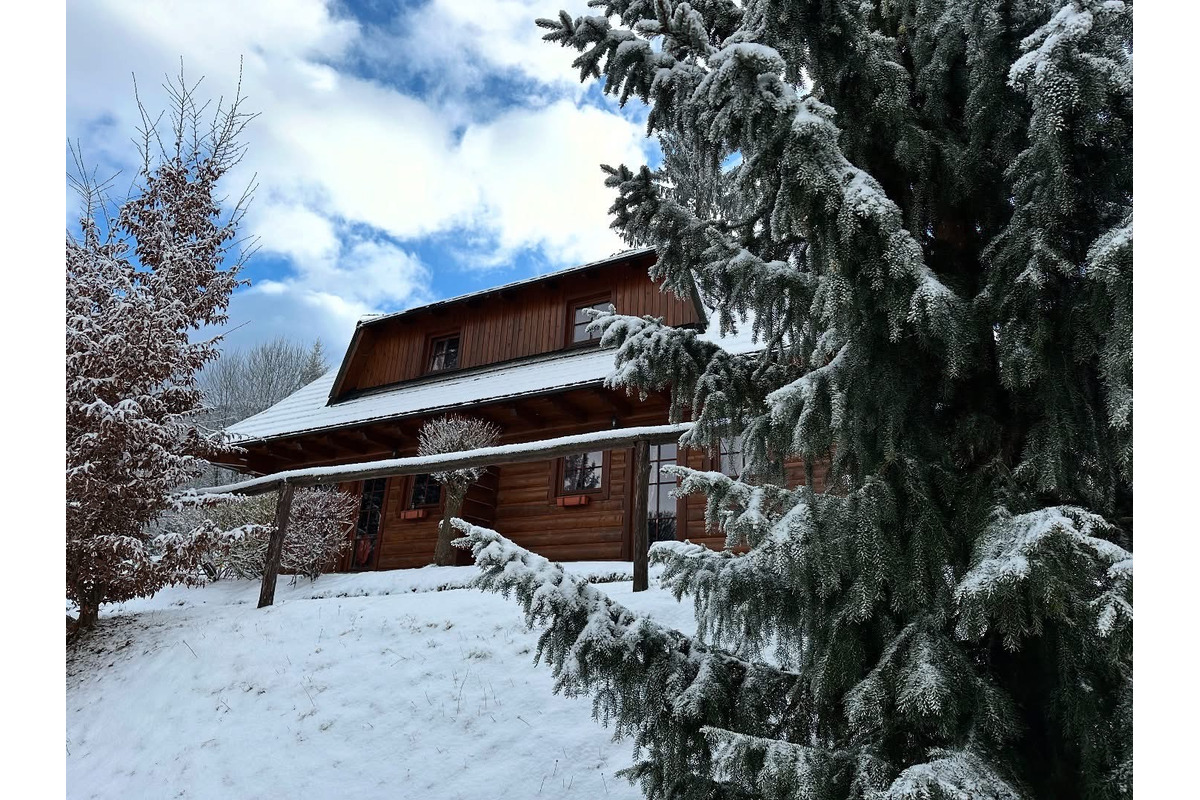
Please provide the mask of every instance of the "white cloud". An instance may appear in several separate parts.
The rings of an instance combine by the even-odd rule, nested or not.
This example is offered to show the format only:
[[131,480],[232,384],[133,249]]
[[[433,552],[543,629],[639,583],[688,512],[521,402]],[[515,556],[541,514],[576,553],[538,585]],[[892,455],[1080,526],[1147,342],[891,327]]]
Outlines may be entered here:
[[[69,136],[84,138],[85,156],[104,167],[128,165],[135,114],[130,73],[137,73],[142,97],[152,109],[162,105],[157,83],[183,58],[190,76],[206,75],[202,95],[229,94],[236,80],[239,56],[245,55],[243,87],[249,107],[262,113],[247,132],[247,159],[230,181],[231,193],[256,174],[259,191],[247,217],[248,231],[259,236],[263,250],[289,259],[294,271],[254,288],[234,310],[269,314],[273,324],[290,325],[267,307],[266,298],[340,325],[366,311],[396,307],[427,298],[429,271],[402,244],[451,230],[493,249],[471,255],[479,264],[493,264],[524,248],[540,248],[550,261],[564,264],[602,256],[622,247],[606,216],[613,194],[605,188],[598,164],[643,161],[642,126],[612,111],[581,104],[570,53],[542,42],[533,18],[557,14],[558,0],[436,0],[411,15],[409,28],[387,37],[335,16],[321,0],[210,0],[201,6],[181,1],[79,0],[69,3],[67,33],[67,112]],[[452,90],[504,69],[540,81],[541,88],[515,108],[482,116]],[[352,74],[345,65],[365,55],[386,64],[388,58],[403,58],[422,69],[443,74],[450,90],[417,97]],[[383,48],[403,44],[388,55]]]
[[639,164],[643,159],[643,135],[641,127],[609,112],[592,107],[578,108],[568,101],[560,101],[540,110],[515,110],[484,126],[468,129],[462,141],[461,162],[476,172],[483,202],[477,209],[479,226],[495,228],[501,253],[532,245],[541,246],[552,260],[563,262],[592,260],[623,247],[608,225],[607,211],[615,194],[604,186],[600,164]]
[[432,0],[403,19],[403,26],[388,33],[369,31],[360,46],[379,60],[423,72],[435,81],[439,90],[451,94],[480,82],[497,69],[511,70],[531,80],[577,95],[582,92],[577,69],[571,66],[575,53],[541,40],[546,31],[535,25],[537,18],[556,18],[564,5],[577,7],[574,13],[596,13],[579,0],[565,3],[561,0]]

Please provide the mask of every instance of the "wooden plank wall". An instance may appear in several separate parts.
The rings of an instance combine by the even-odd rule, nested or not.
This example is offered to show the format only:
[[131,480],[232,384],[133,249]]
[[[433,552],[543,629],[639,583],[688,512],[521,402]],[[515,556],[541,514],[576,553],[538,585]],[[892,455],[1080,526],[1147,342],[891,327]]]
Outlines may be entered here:
[[[413,476],[388,478],[385,496],[384,516],[381,525],[381,539],[377,569],[392,569],[424,566],[432,563],[437,540],[439,524],[444,515],[444,493],[441,507],[429,509],[429,514],[425,519],[415,520],[401,519],[401,512],[407,508],[412,491]],[[468,492],[463,509],[462,517],[472,523],[489,527],[494,524],[498,481],[498,468],[492,468]],[[472,560],[467,552],[461,550],[458,554],[458,563],[467,564]]]
[[609,292],[619,313],[663,317],[667,324],[678,325],[700,321],[692,302],[660,290],[648,277],[644,267],[617,264],[591,275],[570,275],[551,285],[542,284],[516,289],[507,297],[495,296],[482,301],[469,301],[443,310],[383,323],[366,334],[345,377],[343,391],[359,390],[409,380],[425,374],[427,344],[430,338],[457,331],[460,336],[460,367],[469,368],[564,349],[568,340],[570,304],[577,299]]
[[625,547],[625,516],[628,455],[626,450],[610,451],[608,491],[593,497],[587,506],[558,508],[552,495],[551,484],[557,474],[555,461],[505,465],[500,470],[499,503],[496,509],[494,529],[518,544],[553,560],[621,560]]
[[[468,492],[463,515],[474,523],[491,527],[523,546],[554,560],[627,560],[630,556],[628,519],[630,450],[610,451],[606,492],[593,496],[587,506],[558,507],[552,485],[558,464],[554,461],[495,466]],[[431,509],[424,520],[404,520],[400,516],[411,498],[412,476],[387,479],[377,569],[389,569],[424,566],[432,562],[442,509]],[[552,396],[527,401],[527,410],[540,416],[541,424],[534,429],[527,426],[508,429],[502,436],[503,444],[607,428],[608,415],[595,392],[575,391],[566,394],[574,407],[588,410],[590,419],[582,422],[553,414],[559,398]],[[725,545],[724,533],[704,530],[705,497],[693,496],[679,500],[677,536],[719,550]],[[620,419],[621,426],[660,424],[666,421],[665,399],[653,395],[645,401],[632,403],[633,413]],[[681,450],[680,463],[698,470],[716,469],[714,461],[702,449]],[[803,485],[805,479],[803,461],[789,461],[787,472],[789,486]],[[824,491],[828,464],[821,463],[814,470],[815,490]],[[415,441],[396,442],[399,455],[415,455]],[[361,484],[355,483],[340,487],[358,494]],[[500,418],[502,406],[493,406],[488,413]],[[357,457],[348,455],[339,461],[366,459],[365,451]],[[461,552],[458,563],[469,563],[469,554]]]
[[[628,450],[610,451],[608,492],[594,497],[586,507],[557,507],[550,487],[557,470],[555,461],[505,465],[492,469],[481,483],[472,488],[464,508],[464,517],[473,523],[488,526],[525,548],[556,561],[597,560],[628,560],[628,530],[625,516],[629,505]],[[442,511],[433,509],[425,520],[404,520],[399,517],[411,492],[411,477],[389,479],[378,569],[391,569],[431,564]],[[706,499],[700,495],[681,499],[678,537],[719,550],[725,546],[724,533],[705,531],[704,515]],[[701,450],[685,451],[681,462],[696,469],[711,469],[711,461]],[[790,487],[804,484],[803,463],[794,461],[788,469]],[[814,475],[817,491],[823,491],[824,469],[816,469]],[[458,563],[470,563],[469,557],[463,552]]]

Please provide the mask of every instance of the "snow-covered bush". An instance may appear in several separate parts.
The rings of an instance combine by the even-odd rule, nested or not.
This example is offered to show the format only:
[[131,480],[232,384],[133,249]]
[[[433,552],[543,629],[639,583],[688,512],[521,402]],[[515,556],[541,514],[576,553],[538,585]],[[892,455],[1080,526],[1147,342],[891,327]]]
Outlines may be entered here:
[[66,594],[78,606],[80,628],[94,624],[101,604],[152,594],[167,583],[203,581],[200,561],[220,533],[210,526],[155,535],[149,524],[169,506],[168,493],[197,475],[207,458],[223,448],[219,438],[198,428],[202,397],[196,381],[197,371],[217,356],[216,339],[195,335],[198,329],[222,324],[245,254],[236,239],[247,196],[232,207],[222,208],[220,180],[242,157],[239,135],[252,117],[241,110],[240,94],[230,105],[219,105],[209,125],[201,118],[204,108],[181,73],[170,88],[170,130],[160,132],[157,120],[142,105],[141,165],[132,195],[120,203],[110,200],[106,184],[94,182],[81,163],[73,181],[83,200],[79,229],[66,238]]
[[[314,580],[334,565],[351,543],[350,531],[359,507],[356,497],[345,492],[320,487],[295,489],[280,562],[281,572]],[[220,517],[211,519],[221,530],[238,532],[225,545],[214,553],[213,568],[217,576],[256,579],[263,576],[269,537],[273,529],[274,511],[279,496],[276,492],[239,502],[228,503]]]
[[[471,450],[493,446],[498,442],[501,430],[493,424],[483,419],[452,414],[430,420],[423,424],[418,435],[418,455],[427,456]],[[487,469],[481,467],[431,473],[433,478],[446,490],[445,514],[440,525],[434,560],[436,565],[450,565],[454,564],[453,531],[449,521],[459,514],[469,487],[481,478]]]
[[282,571],[314,580],[327,569],[331,568],[351,544],[350,532],[358,511],[358,501],[355,496],[337,489],[319,488],[296,489],[284,543],[281,564]]

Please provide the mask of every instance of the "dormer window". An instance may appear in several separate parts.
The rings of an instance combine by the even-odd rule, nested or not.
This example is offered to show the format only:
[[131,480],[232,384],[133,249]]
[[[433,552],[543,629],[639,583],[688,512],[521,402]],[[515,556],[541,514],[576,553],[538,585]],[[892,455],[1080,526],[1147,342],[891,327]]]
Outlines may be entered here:
[[430,344],[430,354],[427,372],[434,372],[457,369],[459,365],[459,334],[455,334],[439,337],[432,340]]
[[575,303],[572,307],[572,315],[573,323],[570,344],[579,344],[596,341],[601,338],[601,333],[587,330],[588,324],[592,323],[593,317],[587,312],[591,310],[614,313],[615,307],[610,298],[606,297],[601,299],[594,299]]

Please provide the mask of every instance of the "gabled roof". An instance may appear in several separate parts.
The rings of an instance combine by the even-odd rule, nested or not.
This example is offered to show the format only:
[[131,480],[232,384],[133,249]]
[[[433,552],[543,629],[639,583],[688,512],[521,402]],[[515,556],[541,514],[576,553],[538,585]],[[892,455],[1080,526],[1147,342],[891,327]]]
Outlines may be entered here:
[[[538,284],[557,280],[568,276],[655,254],[655,247],[645,247],[623,251],[599,260],[530,277],[494,287],[460,295],[400,311],[364,317],[357,322],[354,332],[333,380],[327,385],[328,399],[331,403],[339,402],[346,394],[343,382],[355,358],[366,331],[372,327],[387,321],[438,310],[451,305],[485,298]],[[701,320],[707,319],[707,314],[694,287],[691,293],[691,299]]]
[[626,261],[655,252],[653,246],[622,251],[602,259],[576,266],[561,269],[529,277],[498,286],[487,288],[395,312],[366,316],[358,322],[358,327],[368,327],[384,321],[407,315],[425,312],[456,303],[477,299],[531,285],[558,279],[579,272],[608,265],[620,261]]
[[[524,359],[421,378],[367,393],[333,404],[326,402],[337,371],[332,370],[268,409],[233,425],[226,430],[235,442],[250,442],[335,429],[415,415],[431,415],[466,406],[539,395],[602,384],[614,366],[615,348],[555,352]],[[733,353],[746,353],[762,348],[751,339],[748,321],[737,335],[720,337],[715,324],[699,336]]]

